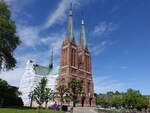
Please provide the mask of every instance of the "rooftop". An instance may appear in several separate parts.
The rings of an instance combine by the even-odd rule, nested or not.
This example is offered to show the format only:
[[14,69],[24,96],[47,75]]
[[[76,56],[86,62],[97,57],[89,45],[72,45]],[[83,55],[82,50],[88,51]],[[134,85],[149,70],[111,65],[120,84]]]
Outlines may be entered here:
[[50,69],[47,67],[35,64],[37,65],[34,66],[35,74],[44,76],[53,75],[58,75],[59,70],[59,66],[55,67],[54,67]]

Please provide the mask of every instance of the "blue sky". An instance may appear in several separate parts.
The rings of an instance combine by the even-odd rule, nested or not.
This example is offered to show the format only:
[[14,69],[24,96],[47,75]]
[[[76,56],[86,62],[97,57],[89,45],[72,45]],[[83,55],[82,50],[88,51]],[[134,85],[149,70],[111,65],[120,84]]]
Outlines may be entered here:
[[59,64],[59,60],[60,50],[61,44],[65,37],[67,22],[67,14],[70,3],[73,2],[73,13],[74,29],[75,37],[78,42],[79,38],[79,30],[83,12],[84,16],[86,29],[86,34],[89,48],[91,52],[92,58],[92,66],[93,76],[95,87],[95,92],[100,93],[104,93],[108,91],[124,91],[128,88],[131,88],[139,90],[144,94],[150,94],[149,86],[150,74],[150,17],[150,0],[6,0],[12,7],[12,17],[15,21],[17,25],[17,33],[20,37],[23,43],[17,48],[14,55],[16,56],[18,63],[16,68],[14,71],[4,72],[0,73],[0,77],[8,81],[10,84],[18,86],[21,77],[24,71],[26,62],[29,59],[34,59],[39,64],[47,66],[49,62],[50,52],[52,47],[54,48],[55,66]]

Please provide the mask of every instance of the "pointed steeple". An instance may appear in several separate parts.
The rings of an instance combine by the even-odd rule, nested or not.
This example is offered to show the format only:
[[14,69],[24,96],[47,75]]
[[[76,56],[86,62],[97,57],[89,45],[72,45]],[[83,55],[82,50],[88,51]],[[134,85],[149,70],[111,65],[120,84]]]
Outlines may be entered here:
[[69,10],[68,20],[68,24],[66,36],[67,37],[69,41],[73,41],[72,40],[74,36],[73,30],[73,26],[72,13],[72,2]]
[[49,69],[52,69],[53,67],[53,49],[52,49],[50,58]]
[[84,20],[82,19],[81,23],[80,34],[80,47],[84,49],[88,48],[87,47],[86,37],[85,32]]

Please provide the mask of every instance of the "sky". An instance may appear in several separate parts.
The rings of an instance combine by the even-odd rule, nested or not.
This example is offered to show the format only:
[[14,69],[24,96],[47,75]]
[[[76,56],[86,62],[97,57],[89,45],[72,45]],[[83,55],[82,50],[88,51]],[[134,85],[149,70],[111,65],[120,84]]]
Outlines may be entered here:
[[140,90],[142,94],[146,95],[150,95],[150,89],[149,91],[150,81],[150,28],[150,0],[4,0],[11,5],[12,19],[16,22],[17,28],[17,35],[21,38],[22,44],[18,46],[14,54],[14,55],[17,60],[17,66],[13,71],[5,72],[0,72],[0,78],[7,80],[11,85],[19,86],[20,80],[25,70],[26,62],[30,59],[35,60],[39,64],[46,66],[48,66],[49,61],[50,57],[50,52],[53,47],[54,51],[54,64],[55,66],[59,65],[60,59],[60,49],[62,42],[65,38],[66,29],[67,25],[67,20],[68,10],[72,1],[73,5],[73,19],[75,38],[78,43],[79,41],[79,31],[82,17],[85,21],[86,33],[86,37],[91,54],[92,58],[92,68],[94,84],[94,89],[96,93],[105,93],[108,91],[117,91],[123,92],[130,88],[137,90]]

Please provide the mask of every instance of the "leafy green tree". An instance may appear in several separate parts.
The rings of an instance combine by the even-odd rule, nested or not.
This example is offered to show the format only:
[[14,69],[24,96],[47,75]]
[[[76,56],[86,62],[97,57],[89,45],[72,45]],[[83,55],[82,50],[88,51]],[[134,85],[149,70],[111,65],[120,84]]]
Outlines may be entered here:
[[23,104],[22,99],[18,96],[21,95],[21,92],[19,92],[17,87],[11,86],[4,80],[0,79],[0,107],[11,106],[11,107],[16,106],[23,106]]
[[77,102],[79,101],[79,97],[80,97],[82,93],[83,95],[83,90],[81,81],[79,80],[74,80],[70,81],[68,85],[69,89],[69,97],[70,99],[73,103],[73,107],[75,107]]
[[15,67],[16,63],[16,61],[13,55],[13,53],[14,51],[21,42],[19,39],[19,38],[16,34],[16,27],[15,23],[11,18],[11,12],[9,8],[11,7],[9,6],[2,0],[0,0],[0,69],[1,71],[2,67],[7,70],[13,69]]
[[109,107],[107,106],[111,107],[115,107],[117,108],[121,106],[122,106],[122,97],[121,93],[117,92],[118,93],[114,92],[116,93],[111,92],[107,92],[107,94],[102,94],[96,95],[96,103],[97,105],[101,105],[103,107]]
[[111,100],[111,105],[114,107],[118,108],[122,106],[122,96],[117,94],[117,96],[115,93],[115,96],[114,94],[110,100]]
[[[48,101],[52,100],[53,99],[55,94],[54,93],[50,88],[45,88],[44,94],[45,108],[47,108],[47,105]],[[30,102],[30,107],[32,107],[32,104],[35,99],[36,95],[35,90],[34,90],[30,92],[28,96],[31,101]]]
[[65,85],[61,85],[56,89],[56,93],[60,99],[61,106],[60,104],[60,106],[62,111],[62,106],[64,101],[67,97],[67,94],[69,90],[68,91],[68,87],[67,89]]
[[9,86],[7,82],[1,79],[0,80],[0,93],[1,91],[0,96],[0,107],[2,107],[4,102],[5,97],[7,94],[8,88]]
[[[47,82],[47,78],[45,77],[43,77],[40,82],[37,86],[38,87],[34,87],[36,88],[28,95],[31,100],[32,103],[33,99],[35,101],[37,101],[35,102],[39,105],[39,109],[38,112],[40,112],[40,109],[45,102],[45,108],[47,108],[47,105],[48,101],[52,100],[54,97],[54,93],[50,88],[46,88]],[[29,104],[31,105],[33,104]]]
[[52,100],[55,96],[55,93],[53,92],[54,91],[49,88],[45,88],[45,108],[47,108],[47,105],[48,101]]
[[99,94],[95,95],[96,101],[96,105],[106,106],[107,104],[106,99],[104,97],[103,98],[101,94],[97,95]]
[[143,96],[138,90],[128,89],[127,92],[123,93],[121,93],[117,91],[115,93],[113,92],[107,92],[107,94],[95,94],[96,98],[96,104],[98,105],[114,107],[118,108],[120,107],[124,107],[129,109],[133,109],[135,108],[139,110],[141,110],[143,108],[148,108],[148,106],[149,100],[145,97],[147,96]]
[[45,92],[47,81],[48,80],[44,77],[43,77],[40,82],[38,86],[33,90],[33,95],[34,97],[33,98],[39,106],[39,108],[41,108],[43,103],[45,102]]
[[123,96],[123,103],[125,107],[131,109],[135,108],[141,110],[143,108],[147,108],[148,106],[148,99],[139,92],[138,90],[128,89],[127,91]]
[[121,95],[122,94],[118,91],[117,91],[113,94],[117,95]]
[[110,91],[106,93],[108,94],[106,95],[112,96],[110,95],[114,95],[114,92]]

